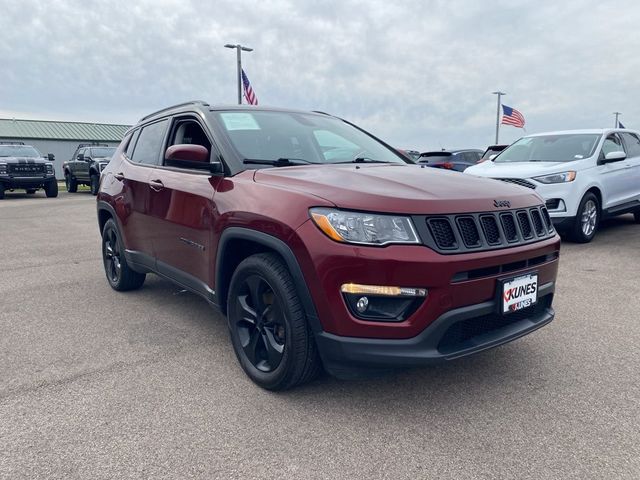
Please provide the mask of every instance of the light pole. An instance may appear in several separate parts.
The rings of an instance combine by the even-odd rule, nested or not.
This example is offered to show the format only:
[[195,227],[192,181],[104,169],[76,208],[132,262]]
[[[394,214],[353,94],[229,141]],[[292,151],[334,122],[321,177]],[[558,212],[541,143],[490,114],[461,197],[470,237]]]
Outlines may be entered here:
[[500,118],[501,96],[507,95],[506,94],[506,93],[500,91],[496,91],[491,93],[497,95],[497,104],[496,123],[496,127],[495,144],[497,145],[499,141],[499,132]]
[[615,121],[614,128],[619,128],[619,123],[618,119],[620,114],[621,116],[621,112],[616,112],[618,111],[612,113],[615,115]]
[[241,51],[251,52],[254,49],[238,44],[235,45],[231,44],[225,44],[224,47],[232,49],[236,49],[237,53],[237,83],[238,105],[242,104],[242,72],[241,55]]

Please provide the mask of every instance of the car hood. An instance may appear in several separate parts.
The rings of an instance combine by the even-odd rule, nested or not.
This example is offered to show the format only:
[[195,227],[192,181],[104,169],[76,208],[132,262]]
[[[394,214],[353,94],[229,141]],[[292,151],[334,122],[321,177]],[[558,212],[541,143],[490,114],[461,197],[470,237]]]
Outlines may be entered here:
[[532,190],[489,179],[483,179],[460,173],[412,165],[323,165],[319,166],[302,166],[273,168],[256,170],[254,180],[259,183],[272,185],[289,190],[296,190],[314,195],[332,203],[339,208],[395,213],[418,214],[482,212],[495,210],[494,200],[509,200],[512,209],[542,204],[540,197]]
[[499,163],[488,161],[467,168],[464,173],[478,176],[496,178],[520,178],[524,179],[544,175],[563,172],[571,169],[573,162],[527,162]]

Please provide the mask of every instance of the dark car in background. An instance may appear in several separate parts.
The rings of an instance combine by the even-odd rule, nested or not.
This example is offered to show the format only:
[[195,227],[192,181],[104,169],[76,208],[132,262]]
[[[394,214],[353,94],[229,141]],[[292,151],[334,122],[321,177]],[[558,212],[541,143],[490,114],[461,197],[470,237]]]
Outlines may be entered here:
[[417,163],[431,167],[459,171],[463,171],[470,166],[475,165],[480,159],[483,152],[478,149],[463,149],[459,150],[444,150],[421,153]]
[[492,159],[491,156],[496,156],[509,146],[505,144],[500,144],[498,145],[491,145],[487,147],[487,148],[478,162],[479,163]]
[[4,198],[6,190],[24,189],[27,194],[33,194],[39,189],[44,189],[46,197],[58,197],[58,188],[53,165],[54,155],[50,154],[44,157],[35,147],[19,142],[0,142],[0,199]]
[[81,144],[76,150],[71,160],[67,161],[63,163],[63,169],[67,191],[71,193],[75,193],[79,184],[90,186],[92,195],[97,195],[99,184],[100,174],[109,162],[116,149],[105,144],[91,145],[90,146]]

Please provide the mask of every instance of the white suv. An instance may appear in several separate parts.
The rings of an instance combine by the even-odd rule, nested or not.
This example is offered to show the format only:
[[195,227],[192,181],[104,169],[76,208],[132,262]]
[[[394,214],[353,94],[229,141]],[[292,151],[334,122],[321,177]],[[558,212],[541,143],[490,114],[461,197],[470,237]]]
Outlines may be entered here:
[[493,159],[468,168],[464,173],[509,182],[533,189],[544,199],[554,225],[559,232],[567,234],[574,241],[585,243],[591,241],[597,230],[601,218],[632,212],[640,224],[640,132],[623,129],[591,129],[544,133],[526,136],[512,144]]

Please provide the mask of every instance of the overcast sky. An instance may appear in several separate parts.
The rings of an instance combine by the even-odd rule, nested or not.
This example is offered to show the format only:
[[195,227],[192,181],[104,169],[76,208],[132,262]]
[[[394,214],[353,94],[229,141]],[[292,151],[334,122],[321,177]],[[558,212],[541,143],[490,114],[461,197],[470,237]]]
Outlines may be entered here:
[[[494,140],[496,99],[490,92],[499,89],[508,93],[502,102],[523,112],[528,133],[559,129],[613,126],[615,109],[623,112],[621,120],[628,128],[640,128],[640,1],[451,1],[361,1],[349,0],[323,1],[215,1],[163,0],[142,1],[0,0],[0,116],[132,124],[152,110],[191,99],[201,99],[221,105],[236,102],[235,52],[222,47],[226,43],[243,43],[256,50],[243,56],[243,64],[261,104],[330,112],[355,122],[397,146],[422,150],[459,147],[484,147]],[[522,130],[503,125],[500,140],[509,143],[523,134]]]

